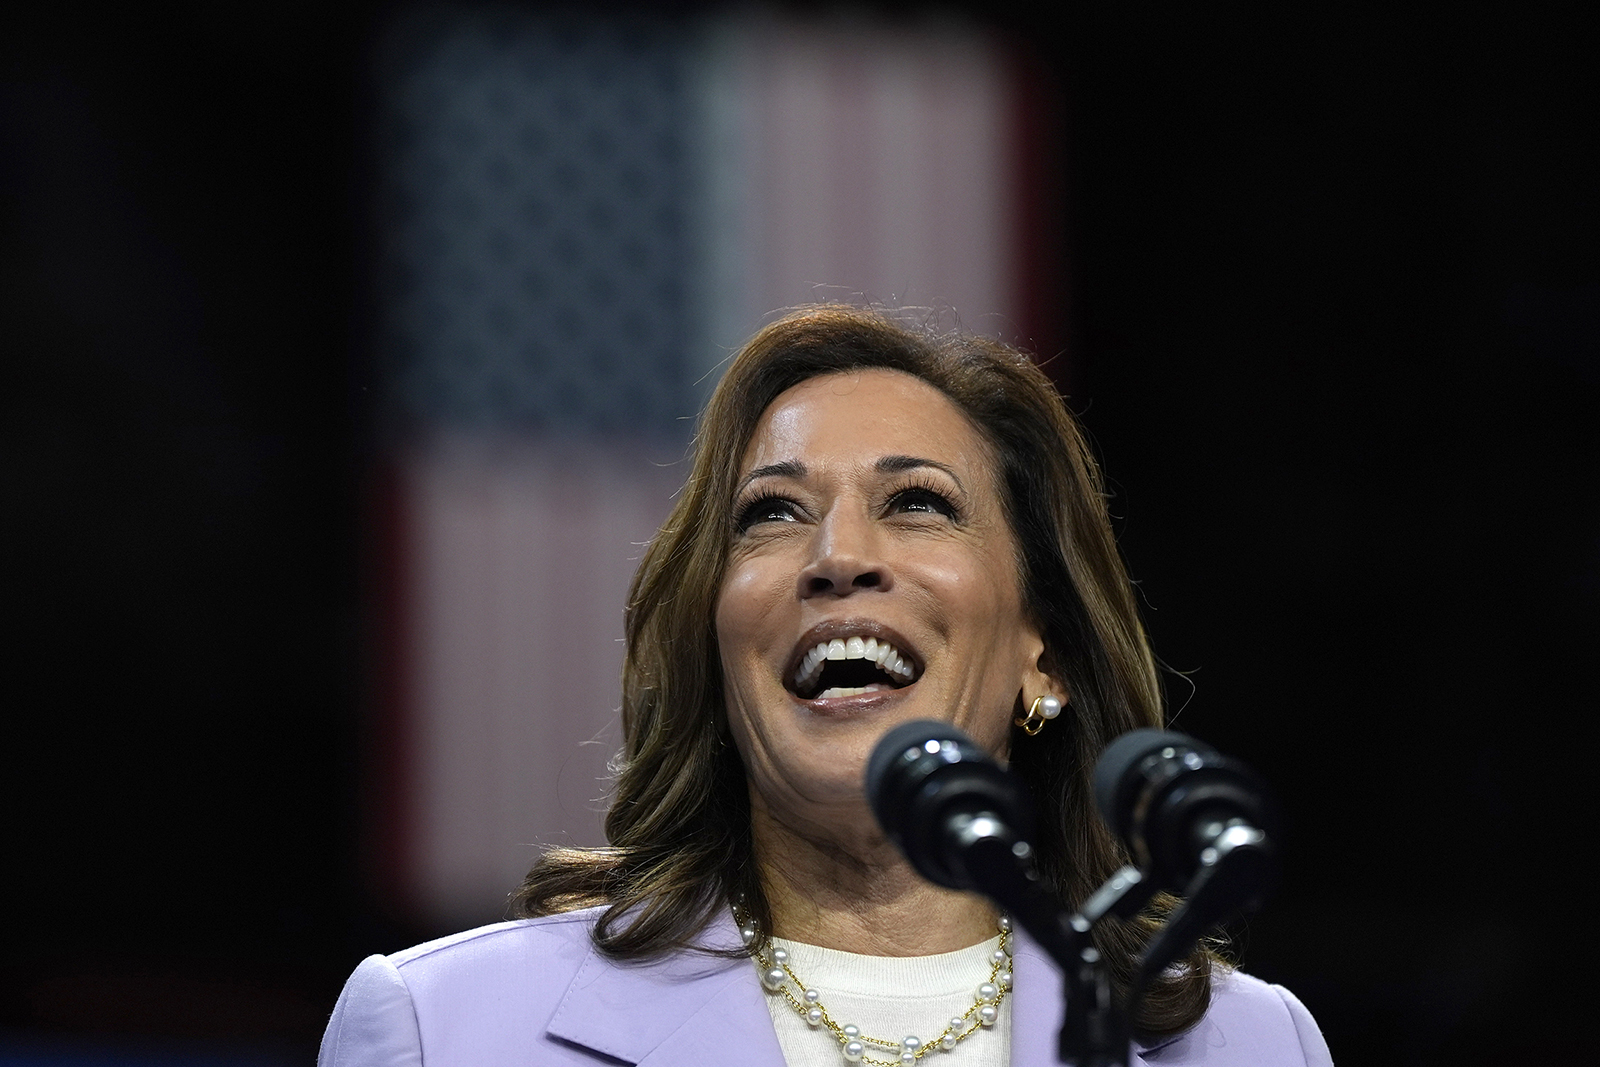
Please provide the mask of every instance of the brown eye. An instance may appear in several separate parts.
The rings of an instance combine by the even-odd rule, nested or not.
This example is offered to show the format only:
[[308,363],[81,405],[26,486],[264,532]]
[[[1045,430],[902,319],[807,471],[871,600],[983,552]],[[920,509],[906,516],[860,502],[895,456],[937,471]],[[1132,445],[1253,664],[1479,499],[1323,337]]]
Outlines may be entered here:
[[935,514],[954,519],[957,515],[957,510],[953,503],[942,494],[932,489],[923,487],[916,487],[900,491],[891,498],[888,509],[891,513]]
[[792,501],[776,496],[766,496],[747,504],[739,511],[736,521],[736,528],[739,533],[744,533],[757,524],[771,522],[793,522],[798,520],[798,506]]

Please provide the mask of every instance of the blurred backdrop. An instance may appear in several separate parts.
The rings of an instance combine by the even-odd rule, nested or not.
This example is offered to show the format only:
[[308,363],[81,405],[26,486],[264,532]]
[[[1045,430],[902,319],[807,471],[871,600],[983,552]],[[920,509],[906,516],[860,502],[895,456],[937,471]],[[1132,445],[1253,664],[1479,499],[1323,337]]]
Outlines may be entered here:
[[1026,5],[351,5],[335,10],[290,3],[261,8],[76,6],[0,17],[0,432],[7,556],[0,1064],[307,1063],[343,978],[361,957],[502,915],[506,895],[543,844],[597,843],[619,693],[621,606],[633,564],[681,481],[691,418],[730,352],[780,307],[829,299],[904,305],[1037,350],[1095,439],[1179,727],[1252,764],[1283,793],[1293,831],[1284,886],[1268,910],[1235,929],[1245,967],[1300,994],[1343,1064],[1474,1064],[1582,1055],[1588,1046],[1583,976],[1592,947],[1575,881],[1586,833],[1600,624],[1600,247],[1595,40],[1574,4],[1483,13],[1419,4],[1377,12],[1235,3],[1188,9],[1090,3],[1044,16]]

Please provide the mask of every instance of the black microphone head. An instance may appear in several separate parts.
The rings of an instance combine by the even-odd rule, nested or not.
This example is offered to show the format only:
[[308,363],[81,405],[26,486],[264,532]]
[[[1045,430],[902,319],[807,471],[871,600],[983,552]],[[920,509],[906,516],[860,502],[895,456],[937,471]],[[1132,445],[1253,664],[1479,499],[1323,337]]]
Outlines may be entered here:
[[1187,735],[1141,728],[1119,737],[1105,748],[1095,767],[1096,804],[1107,824],[1158,887],[1181,893],[1200,868],[1209,834],[1233,823],[1245,823],[1267,834],[1255,847],[1264,854],[1271,850],[1279,819],[1275,800],[1264,784],[1246,767]]
[[976,888],[972,877],[961,868],[959,859],[953,863],[943,836],[952,813],[988,811],[998,816],[1026,841],[1032,830],[1031,812],[1020,784],[981,747],[962,731],[947,723],[924,720],[905,723],[890,729],[876,745],[867,763],[866,788],[869,804],[885,832],[924,878],[956,890]]
[[1206,747],[1183,734],[1143,727],[1119,736],[1105,748],[1096,762],[1094,774],[1094,788],[1096,805],[1101,815],[1115,836],[1125,841],[1133,822],[1133,810],[1144,779],[1137,768],[1151,754],[1169,747]]
[[937,754],[947,745],[977,749],[976,745],[964,732],[950,724],[931,720],[915,720],[893,727],[879,740],[869,758],[866,773],[866,793],[874,814],[889,836],[898,844],[907,791],[915,786],[920,777],[911,772],[930,753]]

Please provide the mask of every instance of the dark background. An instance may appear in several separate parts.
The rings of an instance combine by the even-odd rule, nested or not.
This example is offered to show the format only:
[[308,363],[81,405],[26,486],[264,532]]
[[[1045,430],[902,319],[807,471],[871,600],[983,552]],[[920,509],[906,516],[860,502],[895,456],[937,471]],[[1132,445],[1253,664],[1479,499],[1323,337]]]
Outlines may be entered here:
[[[1064,20],[979,10],[1031,50],[1057,101],[1062,137],[1038,149],[1058,162],[1067,379],[1110,475],[1123,545],[1142,592],[1180,726],[1255,765],[1283,794],[1294,828],[1285,886],[1269,910],[1239,929],[1246,967],[1301,994],[1344,1064],[1469,1064],[1579,1057],[1590,1048],[1583,844],[1589,820],[1600,559],[1596,42],[1572,7],[1513,5],[1490,15],[1447,4],[1358,14],[1341,6],[1105,4],[1076,6]],[[341,980],[359,958],[425,934],[392,919],[359,864],[360,740],[365,641],[363,507],[368,495],[368,47],[385,7],[295,4],[64,8],[0,22],[0,390],[7,633],[0,1056],[42,1045],[253,1062],[308,1062]]]

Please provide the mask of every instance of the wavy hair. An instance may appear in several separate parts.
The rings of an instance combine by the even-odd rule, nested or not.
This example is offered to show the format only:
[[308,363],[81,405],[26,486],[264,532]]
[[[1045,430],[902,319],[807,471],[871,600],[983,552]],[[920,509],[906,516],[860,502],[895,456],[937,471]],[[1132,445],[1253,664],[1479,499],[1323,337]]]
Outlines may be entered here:
[[[1035,854],[1040,873],[1075,907],[1128,859],[1094,810],[1092,773],[1099,752],[1115,737],[1131,729],[1163,724],[1157,672],[1110,527],[1101,476],[1083,435],[1049,378],[1023,353],[993,340],[905,321],[890,312],[830,305],[799,310],[762,329],[735,355],[697,425],[689,477],[669,518],[649,545],[633,580],[626,611],[622,717],[624,745],[605,827],[609,848],[553,848],[541,856],[512,900],[513,915],[530,917],[607,904],[592,934],[598,949],[615,958],[646,958],[686,946],[738,895],[764,928],[772,927],[753,852],[746,776],[729,732],[713,615],[732,538],[732,510],[739,464],[763,412],[787,388],[835,372],[880,368],[912,374],[943,392],[990,442],[999,461],[1004,510],[1020,548],[1021,590],[1045,641],[1047,672],[1067,682],[1073,698],[1066,713],[1034,738],[1013,732],[1010,761],[1031,792],[1040,826]],[[1198,1022],[1209,1004],[1213,951],[1203,945],[1149,988],[1134,1024],[1146,1036],[1178,1032]],[[1132,979],[1139,953],[1174,900],[1162,897],[1131,923],[1100,923],[1094,937],[1122,997]]]

